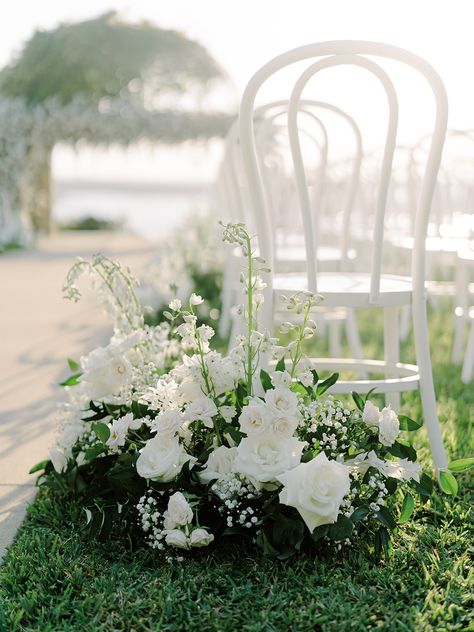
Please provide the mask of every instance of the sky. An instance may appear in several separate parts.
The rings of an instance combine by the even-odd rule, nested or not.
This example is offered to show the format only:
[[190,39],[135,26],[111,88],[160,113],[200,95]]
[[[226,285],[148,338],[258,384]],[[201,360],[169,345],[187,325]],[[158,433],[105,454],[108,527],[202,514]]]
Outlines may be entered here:
[[[474,84],[472,80],[474,55],[474,0],[168,0],[82,0],[74,3],[61,0],[0,0],[0,65],[5,64],[36,28],[51,29],[60,22],[82,20],[113,9],[129,20],[149,19],[162,27],[177,29],[204,44],[226,70],[234,83],[237,100],[251,75],[270,58],[286,50],[311,42],[339,39],[364,39],[390,43],[410,50],[428,59],[444,79],[450,100],[450,127],[474,128]],[[153,161],[141,148],[124,156],[116,152],[105,154],[104,177],[113,176],[122,177],[125,172],[133,177],[155,177],[158,168],[163,178],[170,176],[182,152],[175,152],[175,159],[168,153],[165,161],[160,151],[154,153]],[[100,158],[97,152],[83,151],[78,155],[71,151],[60,150],[59,158],[55,157],[55,171],[64,177],[97,172],[95,165]],[[416,91],[413,77],[404,82],[406,108],[412,115],[404,132],[408,141],[426,130],[424,102]],[[320,83],[324,96],[336,100],[347,85],[363,92],[366,99],[377,99],[378,95],[356,75],[345,83],[343,74],[343,81],[335,83],[325,79]],[[196,152],[187,151],[188,161],[186,168],[195,178],[209,178],[214,167],[214,157],[206,166],[201,149]],[[366,115],[365,122],[369,136],[378,122],[378,116]],[[280,97],[285,86],[277,82],[267,96]],[[363,118],[365,105],[362,101],[357,112]],[[383,122],[383,106],[381,102],[379,119]]]

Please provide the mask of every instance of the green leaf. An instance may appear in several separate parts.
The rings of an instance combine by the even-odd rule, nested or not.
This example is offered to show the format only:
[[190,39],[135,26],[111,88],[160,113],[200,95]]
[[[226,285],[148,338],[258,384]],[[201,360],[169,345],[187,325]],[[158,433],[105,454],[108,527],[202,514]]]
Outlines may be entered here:
[[80,383],[79,379],[78,379],[82,374],[83,373],[79,372],[72,375],[64,381],[59,383],[59,385],[64,387],[67,386],[72,386],[76,385]]
[[88,526],[92,519],[92,513],[90,509],[83,507],[83,509],[86,515],[86,526],[87,524]]
[[269,390],[273,389],[273,385],[270,376],[265,370],[261,369],[260,372],[260,378],[262,385],[263,388],[265,392]]
[[400,426],[400,430],[407,431],[415,431],[422,427],[423,421],[414,420],[405,415],[398,415],[398,418]]
[[362,505],[358,507],[357,507],[351,515],[350,518],[354,524],[361,521],[362,520],[368,515],[369,511],[370,511],[368,506],[366,505]]
[[391,512],[387,508],[382,506],[379,510],[374,512],[379,521],[386,527],[391,530],[395,529],[397,525],[395,520]]
[[415,507],[415,503],[414,499],[411,494],[407,492],[403,500],[400,514],[398,522],[401,524],[406,523],[413,513]]
[[275,367],[275,371],[279,372],[283,372],[286,371],[285,360],[283,356],[277,363]]
[[329,525],[327,524],[317,526],[311,534],[311,537],[314,542],[316,542],[325,536],[326,536],[329,530]]
[[354,528],[354,524],[352,520],[346,516],[342,515],[339,515],[337,522],[329,526],[328,537],[333,540],[343,540],[350,537]]
[[472,468],[474,465],[474,457],[469,457],[467,458],[460,459],[453,461],[449,462],[448,466],[451,471],[456,472],[460,472]]
[[390,551],[390,535],[388,531],[383,527],[381,527],[376,534],[375,539],[375,553],[377,558],[380,558],[382,551],[387,555]]
[[417,458],[417,454],[415,449],[409,444],[400,438],[399,440],[394,442],[394,443],[388,450],[392,455],[398,457],[402,458],[406,458],[411,461],[415,462]]
[[353,391],[351,394],[354,401],[358,409],[362,412],[364,408],[364,402],[362,398],[357,392]]
[[105,450],[104,446],[100,445],[96,445],[86,449],[85,453],[85,457],[86,461],[91,461],[104,452]]
[[99,440],[104,444],[106,443],[110,436],[110,430],[109,428],[106,424],[99,422],[92,424],[92,428]]
[[336,383],[339,378],[339,373],[334,373],[316,387],[316,396],[318,397],[328,390],[332,385]]
[[67,358],[67,362],[69,367],[72,372],[77,371],[81,368],[80,367],[79,363],[72,359],[71,358]]
[[439,475],[439,480],[440,486],[444,493],[451,495],[456,495],[458,491],[458,484],[455,478],[451,472],[445,471],[441,471]]
[[29,474],[32,474],[45,469],[46,467],[50,462],[50,460],[43,460],[35,465],[29,470]]

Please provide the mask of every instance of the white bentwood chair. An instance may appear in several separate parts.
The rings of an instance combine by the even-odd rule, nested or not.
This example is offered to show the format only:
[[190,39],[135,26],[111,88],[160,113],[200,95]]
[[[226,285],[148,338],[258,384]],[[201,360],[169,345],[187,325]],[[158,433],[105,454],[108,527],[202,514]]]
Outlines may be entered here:
[[[287,116],[288,102],[283,100],[265,104],[254,111],[254,118],[257,123],[256,144],[267,204],[272,210],[272,227],[273,239],[277,245],[274,265],[277,272],[305,271],[306,265],[306,251],[300,230],[295,232],[295,226],[301,218],[294,210],[296,192],[283,169],[280,173],[272,172],[266,165],[273,137],[279,132],[283,138],[280,144],[287,142],[287,131],[278,120]],[[353,118],[340,108],[330,103],[312,100],[301,100],[298,111],[309,120],[310,126],[302,132],[316,144],[314,155],[319,154],[320,159],[312,179],[313,193],[311,203],[314,217],[320,217],[323,198],[327,204],[326,193],[329,138],[325,123],[319,117],[326,112],[333,114],[338,123],[342,120],[347,126],[353,140],[353,150],[346,160],[349,171],[350,184],[341,204],[340,215],[342,230],[338,240],[326,243],[318,251],[318,262],[324,269],[337,270],[350,268],[357,253],[349,246],[348,232],[349,220],[356,196],[362,159],[362,140],[359,128]],[[226,141],[226,150],[220,177],[228,188],[226,199],[227,207],[233,209],[232,220],[245,222],[251,230],[255,230],[255,220],[249,209],[248,193],[242,175],[243,167],[241,163],[238,120],[231,130]],[[322,308],[315,310],[314,317],[321,331],[327,328],[329,332],[329,347],[331,355],[340,355],[341,345],[341,324],[345,326],[350,351],[355,358],[363,358],[362,346],[358,334],[355,313],[349,308]],[[238,277],[236,269],[240,267],[240,261],[230,254],[224,273],[222,318],[220,324],[220,334],[225,335],[231,322],[230,311],[235,297],[241,289],[231,282]],[[239,332],[239,319],[234,318],[234,334]],[[314,135],[314,130],[321,132],[321,142]],[[289,315],[286,311],[281,319],[288,320]]]
[[[447,469],[447,460],[438,419],[429,347],[425,284],[425,243],[432,199],[446,131],[448,106],[444,84],[432,66],[415,54],[390,45],[364,41],[333,41],[312,44],[291,50],[273,59],[257,71],[249,82],[242,97],[240,111],[240,145],[259,242],[260,252],[272,269],[275,256],[275,244],[272,237],[272,220],[266,203],[255,143],[254,122],[255,99],[263,83],[281,69],[304,60],[311,62],[294,84],[288,108],[288,130],[300,211],[304,228],[307,268],[306,274],[286,274],[270,273],[262,311],[264,324],[271,331],[274,321],[274,306],[285,295],[304,290],[322,294],[327,307],[373,307],[384,308],[384,360],[316,359],[315,364],[318,369],[364,371],[384,374],[384,379],[341,380],[332,388],[333,392],[348,393],[353,390],[364,393],[374,388],[385,395],[388,402],[398,409],[400,392],[419,389],[435,467],[439,470]],[[303,90],[310,79],[319,72],[340,65],[354,65],[364,68],[377,77],[384,89],[389,107],[388,125],[380,176],[374,220],[371,264],[365,273],[356,272],[320,273],[317,264],[319,237],[314,227],[298,128],[298,110]],[[391,79],[381,67],[365,55],[398,61],[418,71],[427,81],[433,93],[436,113],[432,137],[415,218],[413,251],[411,261],[412,277],[382,274],[382,261],[385,211],[398,125],[398,98]],[[399,363],[398,307],[411,304],[417,366]]]

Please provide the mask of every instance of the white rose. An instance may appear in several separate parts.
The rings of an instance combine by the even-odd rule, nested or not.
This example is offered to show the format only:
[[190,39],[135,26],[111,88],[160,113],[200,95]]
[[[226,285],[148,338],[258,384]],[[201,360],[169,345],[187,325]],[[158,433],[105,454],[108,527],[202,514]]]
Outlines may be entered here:
[[159,433],[147,442],[140,452],[136,465],[137,473],[144,478],[156,480],[163,482],[168,482],[175,479],[180,472],[184,464],[189,461],[193,464],[197,460],[186,453],[183,447],[179,442],[178,438],[166,436]]
[[208,532],[202,528],[197,528],[192,531],[190,538],[190,543],[192,547],[201,547],[208,546],[214,539],[214,535]]
[[379,425],[379,441],[386,446],[392,446],[400,432],[399,420],[395,412],[390,407],[386,407],[381,410]]
[[218,412],[217,408],[214,402],[211,398],[204,396],[194,401],[186,407],[185,414],[188,421],[202,421],[207,428],[213,428],[213,422],[212,417],[216,415]]
[[278,479],[284,486],[279,496],[281,503],[296,508],[311,532],[320,525],[335,523],[337,520],[340,506],[344,497],[350,490],[349,468],[345,465],[328,459],[322,451],[318,456],[306,463],[302,463],[295,468],[279,476]]
[[247,406],[243,407],[239,420],[240,427],[242,431],[249,436],[253,436],[258,434],[262,434],[269,429],[271,421],[271,417],[268,410],[261,400],[252,400]]
[[237,453],[237,447],[229,448],[225,446],[219,446],[210,453],[204,470],[198,474],[198,475],[202,483],[207,483],[212,480],[219,479],[233,471],[234,463]]
[[380,416],[380,412],[379,408],[374,405],[369,399],[365,403],[364,408],[362,414],[362,418],[365,423],[369,426],[378,426]]
[[174,437],[183,424],[183,416],[179,411],[170,409],[160,413],[154,421],[153,426],[160,435],[167,436],[171,438]]
[[243,438],[237,449],[237,454],[234,464],[234,471],[250,477],[259,483],[263,483],[273,481],[281,474],[297,466],[300,462],[303,448],[306,444],[292,437],[283,439],[272,436],[262,436]]
[[276,415],[295,415],[297,412],[297,404],[298,402],[296,394],[291,391],[287,388],[281,387],[277,387],[279,388],[267,390],[265,394],[265,401],[270,411]]
[[59,473],[63,472],[66,469],[68,460],[68,450],[65,448],[58,445],[55,445],[50,448],[49,452],[49,456],[55,470]]
[[132,366],[129,361],[120,350],[112,346],[104,348],[99,347],[86,356],[82,357],[80,362],[83,373],[81,377],[81,382],[87,387],[87,395],[93,400],[102,400],[118,394],[129,385],[132,375]]
[[298,425],[298,418],[294,416],[283,416],[283,415],[274,419],[271,427],[271,431],[278,437],[284,438],[287,437],[291,437],[295,431]]
[[167,545],[177,548],[185,549],[189,549],[190,545],[189,538],[181,531],[177,529],[171,529],[166,532],[165,540]]
[[193,513],[192,509],[184,496],[181,492],[176,492],[169,498],[167,512],[170,519],[174,524],[174,526],[184,526],[191,522],[193,518]]

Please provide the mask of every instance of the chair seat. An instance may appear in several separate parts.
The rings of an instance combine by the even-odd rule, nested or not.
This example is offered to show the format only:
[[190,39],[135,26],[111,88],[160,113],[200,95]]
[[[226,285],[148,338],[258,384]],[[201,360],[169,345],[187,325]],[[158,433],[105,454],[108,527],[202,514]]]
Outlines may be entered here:
[[[412,296],[412,280],[408,277],[389,275],[382,275],[380,285],[380,295],[375,303],[370,300],[370,275],[357,273],[320,273],[318,277],[318,293],[324,297],[322,305],[329,307],[360,307],[372,305],[390,306],[410,304]],[[306,274],[274,274],[273,288],[277,299],[282,295],[287,295],[308,289]]]
[[[284,262],[303,262],[306,266],[306,251],[304,245],[283,245],[277,246],[276,255],[277,263]],[[317,255],[318,261],[325,262],[340,262],[342,258],[341,248],[335,246],[323,246],[318,248]],[[355,259],[356,255],[356,251],[352,249],[348,251],[348,259]]]

